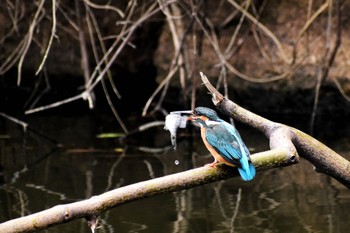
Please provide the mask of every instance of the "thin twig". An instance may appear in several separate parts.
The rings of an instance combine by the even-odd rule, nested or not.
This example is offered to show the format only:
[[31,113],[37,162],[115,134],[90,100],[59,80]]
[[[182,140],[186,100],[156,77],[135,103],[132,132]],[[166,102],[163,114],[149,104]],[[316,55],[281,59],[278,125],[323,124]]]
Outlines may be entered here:
[[19,60],[18,67],[17,86],[19,86],[21,82],[21,75],[22,67],[24,60],[25,57],[31,44],[35,27],[41,11],[42,11],[43,5],[45,1],[46,0],[41,0],[39,3],[37,10],[32,21],[30,25],[29,30],[26,37],[25,36],[25,41],[23,51]]
[[0,116],[1,116],[13,122],[22,126],[24,131],[25,131],[28,126],[28,123],[25,122],[13,117],[6,114],[2,112],[0,112]]
[[[104,78],[101,81],[104,93],[108,103],[112,111],[112,112],[125,133],[129,132],[126,126],[114,106],[107,89]],[[96,63],[98,63],[98,54],[94,39],[92,26],[90,20],[90,18],[91,18],[94,23],[95,18],[93,14],[87,5],[85,5],[87,10],[88,14],[90,17],[86,17],[88,28],[90,39],[95,60]],[[103,42],[102,43],[100,32],[98,28],[97,24],[93,23],[96,33],[97,33],[100,44],[103,51],[104,52],[106,51]],[[107,74],[111,81],[111,78],[112,80],[111,74],[109,71]]]
[[0,75],[2,75],[4,74],[14,66],[17,61],[18,61],[22,54],[24,45],[27,42],[24,40],[22,40],[16,47],[7,57],[5,61],[1,64],[0,69]]
[[[319,101],[320,89],[322,85],[328,77],[330,69],[334,62],[337,53],[341,44],[342,25],[341,24],[341,13],[339,0],[336,0],[336,35],[335,44],[332,52],[330,53],[330,49],[331,31],[332,7],[329,8],[328,17],[327,31],[326,44],[325,59],[324,64],[321,70],[321,74],[318,76],[316,85],[315,90],[315,94],[312,113],[310,123],[310,131],[312,135],[317,113],[318,101]],[[329,2],[329,6],[332,6],[332,0],[328,0]]]
[[[224,54],[229,54],[235,42],[240,29],[241,29],[243,23],[246,16],[245,14],[242,14],[239,20],[239,22],[235,29],[225,50]],[[247,11],[247,10],[251,4],[251,0],[248,0],[244,2],[246,6],[245,7],[245,11]]]
[[[102,50],[103,50],[103,56],[96,66],[87,85],[88,86],[90,86],[98,73],[100,73],[101,69],[101,65],[104,63],[106,67],[108,64],[108,58],[113,51],[121,40],[125,40],[125,35],[129,32],[129,28],[127,28],[127,24],[123,24],[122,28],[119,33],[112,45],[111,45],[107,51],[106,48],[105,48],[101,34],[95,17],[93,13],[89,10],[88,10],[98,36]],[[134,1],[129,1],[127,11],[126,21],[130,21],[131,18],[134,12],[136,6],[136,2]],[[111,83],[113,90],[118,97],[118,98],[122,98],[119,92],[115,86],[113,81],[111,77],[111,73],[109,69],[108,68],[107,74]],[[127,42],[128,46],[130,43],[128,40]]]
[[[89,14],[90,17],[88,18],[87,23],[91,22],[90,21],[89,19],[91,18],[92,23],[94,27],[100,46],[102,50],[103,54],[105,54],[107,50],[106,49],[105,44],[104,44],[100,29],[99,28],[96,18],[89,8],[87,10]],[[110,70],[108,70],[107,75],[114,93],[119,99],[121,98],[121,94],[120,93],[115,85],[114,80],[113,82],[112,74]],[[106,65],[108,62],[107,57],[104,58],[106,58],[105,63]],[[92,32],[91,33],[90,37],[93,37]],[[100,61],[96,61],[97,65],[99,62]],[[90,25],[89,29],[91,27]]]
[[287,77],[292,73],[293,67],[291,67],[291,69],[286,72],[282,73],[282,74],[267,78],[254,78],[242,73],[236,69],[233,65],[229,63],[221,51],[218,43],[218,39],[216,37],[214,29],[212,28],[210,23],[207,25],[212,29],[210,34],[206,28],[201,21],[198,16],[195,15],[195,18],[198,23],[212,46],[218,57],[220,61],[219,65],[221,66],[224,65],[234,74],[243,79],[251,82],[262,83],[270,82],[286,78]]
[[111,10],[115,12],[121,16],[123,19],[125,16],[125,15],[122,10],[121,10],[118,8],[117,7],[106,4],[104,5],[100,5],[92,2],[88,0],[84,0],[84,3],[90,6],[91,7],[98,9],[109,10]]
[[292,63],[294,63],[296,61],[297,57],[297,45],[302,36],[308,29],[317,18],[323,11],[329,7],[329,3],[327,0],[325,3],[321,5],[317,11],[309,18],[303,27],[299,32],[295,40],[293,51],[293,59]]
[[67,13],[66,12],[64,9],[64,5],[62,5],[56,10],[62,14],[63,18],[65,18],[67,21],[69,25],[71,25],[72,28],[77,32],[79,31],[79,27],[78,26],[74,21],[74,20],[71,19],[69,15],[71,14]]
[[84,86],[86,91],[86,95],[89,105],[90,109],[94,108],[94,94],[92,90],[88,90],[88,85],[90,77],[89,56],[87,50],[87,46],[83,29],[82,18],[80,10],[81,6],[79,5],[80,1],[79,0],[75,0],[75,4],[77,20],[77,23],[79,27],[79,32],[78,30],[79,37],[79,41],[81,57],[81,68],[83,72],[84,80],[85,85]]
[[39,66],[39,67],[36,72],[35,75],[39,75],[38,74],[42,69],[48,56],[48,54],[50,50],[52,43],[56,33],[56,0],[52,0],[52,22],[51,33],[47,47],[44,54],[42,61]]
[[[36,106],[37,102],[47,93],[50,91],[51,87],[48,75],[47,68],[46,70],[44,67],[42,76],[38,77],[37,82],[36,80],[34,88],[24,106],[24,108],[28,108],[30,109]],[[39,88],[43,80],[44,80],[45,86],[45,88],[44,89],[40,91]],[[38,97],[37,95],[35,99],[34,98],[37,93],[38,92],[39,92]],[[29,108],[28,106],[29,104]]]
[[[174,51],[179,51],[178,56],[176,60],[176,62],[179,67],[179,76],[180,84],[183,90],[185,89],[185,68],[183,65],[184,61],[184,57],[183,53],[186,52],[182,49],[182,45],[179,34],[180,35],[184,35],[183,24],[180,17],[179,19],[180,11],[179,7],[175,4],[169,5],[165,7],[161,2],[160,0],[159,3],[162,7],[160,7],[164,9],[163,12],[166,16],[170,31],[171,31],[172,38],[174,47]],[[179,18],[175,24],[174,20],[174,16],[170,14],[170,9],[178,16],[175,18]]]
[[117,57],[121,52],[127,43],[131,36],[140,24],[155,14],[159,12],[160,8],[155,8],[156,4],[157,3],[153,4],[152,4],[145,14],[140,17],[130,28],[127,34],[118,48],[109,60],[109,61],[105,67],[101,72],[96,78],[94,82],[87,88],[87,92],[93,89],[100,81],[104,76],[106,73],[110,68],[110,67]]
[[248,19],[249,19],[261,29],[264,33],[270,37],[277,47],[277,48],[279,51],[283,60],[288,64],[290,64],[290,60],[287,56],[282,45],[273,32],[272,32],[264,25],[259,22],[256,18],[243,8],[236,2],[233,0],[228,0],[231,4],[243,14],[245,14]]
[[84,92],[75,96],[65,99],[61,101],[56,102],[48,105],[42,106],[32,109],[30,109],[25,111],[25,114],[31,114],[45,110],[53,108],[69,103],[80,99],[84,99],[85,97],[85,92]]
[[[177,6],[171,5],[171,8],[163,3],[161,0],[159,0],[160,7],[165,15],[166,15],[168,24],[172,34],[174,49],[174,54],[172,60],[170,64],[169,72],[174,69],[175,66],[178,66],[179,72],[179,78],[181,87],[184,93],[186,90],[186,74],[190,73],[189,63],[186,58],[188,51],[184,48],[186,45],[185,40],[193,25],[194,19],[192,16],[185,31],[181,30],[182,34],[180,38],[176,29],[175,24],[173,19],[181,19],[179,10]],[[169,82],[165,84],[163,90],[156,105],[150,113],[154,113],[162,108],[161,106],[166,96],[168,88],[170,84]],[[170,9],[172,9],[177,13],[177,17],[169,13]],[[196,98],[191,98],[193,102]],[[178,23],[179,26],[183,24]],[[184,97],[186,100],[186,95]]]
[[[101,71],[94,81],[87,87],[85,91],[79,94],[64,100],[60,101],[33,109],[25,111],[25,114],[30,114],[48,109],[55,107],[74,101],[81,99],[87,100],[90,96],[90,93],[102,79],[108,71],[110,67],[117,57],[121,52],[134,32],[139,26],[141,24],[146,20],[160,11],[160,9],[156,7],[157,3],[153,3],[141,17],[128,29],[125,37],[118,48],[111,57],[106,65]],[[104,56],[109,56],[107,55],[113,51],[109,50]],[[103,58],[101,59],[101,64],[105,62]],[[94,71],[98,72],[97,66]]]
[[142,116],[145,116],[147,113],[148,109],[153,101],[153,100],[158,93],[163,87],[164,86],[169,83],[170,80],[174,75],[177,71],[178,70],[178,66],[175,66],[168,74],[164,79],[158,86],[146,103],[144,107],[142,112]]
[[336,85],[340,93],[345,99],[346,100],[350,102],[350,96],[346,94],[340,83],[337,79],[338,78],[333,78],[332,80]]
[[123,121],[118,112],[115,108],[108,92],[106,85],[105,80],[102,79],[101,81],[104,93],[111,110],[113,114],[117,120],[119,124],[122,128],[125,133],[128,133],[128,130],[126,126]]

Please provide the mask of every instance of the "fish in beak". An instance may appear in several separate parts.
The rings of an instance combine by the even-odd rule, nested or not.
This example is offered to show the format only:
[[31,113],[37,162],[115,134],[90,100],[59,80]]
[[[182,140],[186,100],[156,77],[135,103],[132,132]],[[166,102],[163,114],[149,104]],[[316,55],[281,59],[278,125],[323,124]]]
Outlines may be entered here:
[[178,128],[186,128],[187,122],[189,119],[188,115],[192,114],[194,113],[190,110],[184,110],[180,111],[174,111],[167,115],[165,119],[165,125],[164,129],[169,130],[171,137],[171,142],[174,148],[175,151],[177,146],[176,141],[176,135]]

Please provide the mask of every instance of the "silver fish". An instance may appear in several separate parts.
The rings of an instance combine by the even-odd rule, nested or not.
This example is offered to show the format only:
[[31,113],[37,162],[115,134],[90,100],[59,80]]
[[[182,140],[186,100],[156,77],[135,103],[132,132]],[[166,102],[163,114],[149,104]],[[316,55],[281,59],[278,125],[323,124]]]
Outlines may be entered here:
[[186,111],[179,111],[169,112],[171,113],[167,115],[165,119],[165,125],[164,129],[169,130],[171,138],[171,142],[174,148],[175,151],[177,146],[176,141],[176,133],[179,127],[180,128],[186,128],[187,123],[188,119],[188,116],[180,114],[190,114],[193,112],[189,110],[184,110]]

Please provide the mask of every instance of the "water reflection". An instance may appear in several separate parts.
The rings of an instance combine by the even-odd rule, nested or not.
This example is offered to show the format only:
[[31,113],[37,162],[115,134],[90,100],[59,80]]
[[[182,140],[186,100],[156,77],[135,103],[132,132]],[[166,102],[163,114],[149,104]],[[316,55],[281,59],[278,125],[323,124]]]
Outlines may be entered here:
[[[63,203],[67,203],[87,198],[109,190],[137,182],[178,172],[202,165],[212,160],[198,137],[192,138],[187,131],[181,131],[177,152],[171,149],[152,153],[139,152],[131,146],[138,145],[160,148],[170,143],[168,132],[159,127],[139,136],[128,148],[121,149],[117,139],[99,139],[95,135],[106,130],[105,126],[92,117],[68,118],[60,119],[47,117],[32,119],[30,123],[37,131],[43,133],[45,137],[33,131],[26,131],[11,122],[1,119],[0,156],[1,177],[0,198],[0,222],[26,215]],[[99,232],[218,232],[347,232],[350,206],[350,196],[348,190],[335,181],[323,175],[316,174],[310,164],[302,160],[300,165],[260,172],[252,182],[243,182],[239,177],[171,194],[165,194],[123,205],[106,212],[101,216]],[[268,142],[262,135],[250,129],[241,129],[242,136],[251,150],[259,151],[267,149]],[[85,221],[81,220],[51,228],[43,232],[90,232]],[[341,154],[349,158],[349,139],[344,137],[339,140],[326,142]]]

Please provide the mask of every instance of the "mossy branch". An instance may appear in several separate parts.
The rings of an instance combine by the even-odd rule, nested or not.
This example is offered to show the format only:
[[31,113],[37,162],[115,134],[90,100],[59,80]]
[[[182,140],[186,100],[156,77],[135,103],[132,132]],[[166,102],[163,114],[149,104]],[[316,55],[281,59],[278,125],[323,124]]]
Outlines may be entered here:
[[[93,228],[97,226],[97,217],[102,213],[112,208],[132,201],[165,193],[169,193],[194,187],[233,177],[239,176],[237,169],[233,169],[225,165],[218,165],[216,169],[206,166],[162,177],[137,183],[109,191],[97,196],[94,196],[89,199],[68,204],[60,205],[51,208],[37,213],[20,218],[14,219],[0,224],[0,232],[14,233],[17,232],[33,232],[47,228],[52,226],[69,222],[78,219],[85,218],[88,222],[89,226]],[[290,157],[286,150],[276,149],[252,155],[252,160],[258,170],[264,170],[276,167],[286,166],[296,162],[289,159]]]

